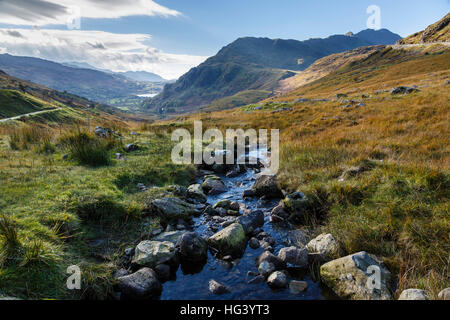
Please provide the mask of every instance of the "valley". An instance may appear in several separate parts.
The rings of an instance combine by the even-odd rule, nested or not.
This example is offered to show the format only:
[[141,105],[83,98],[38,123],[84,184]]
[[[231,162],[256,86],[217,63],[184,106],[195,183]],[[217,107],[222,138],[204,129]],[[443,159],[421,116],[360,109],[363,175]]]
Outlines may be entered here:
[[[0,55],[0,190],[0,296],[31,300],[372,300],[446,299],[449,289],[450,167],[450,52],[448,34],[448,15],[428,28],[404,39],[385,29],[302,41],[247,37],[238,39],[172,83],[139,81],[112,74],[28,58]],[[223,133],[228,129],[280,129],[280,150],[261,145],[254,151],[245,140],[244,164],[207,163],[175,164],[172,158],[177,141],[172,134],[178,128],[192,137],[196,120],[202,122],[203,130],[216,129]],[[82,290],[67,289],[67,267],[76,265],[81,269]],[[269,156],[279,151],[280,167],[275,176],[265,174]],[[379,289],[366,286],[371,277],[370,266],[380,271]],[[209,141],[192,139],[188,147],[200,144],[203,156]],[[213,155],[235,154],[224,146]],[[152,79],[156,75],[133,73],[133,77]],[[152,98],[142,96],[162,91]]]

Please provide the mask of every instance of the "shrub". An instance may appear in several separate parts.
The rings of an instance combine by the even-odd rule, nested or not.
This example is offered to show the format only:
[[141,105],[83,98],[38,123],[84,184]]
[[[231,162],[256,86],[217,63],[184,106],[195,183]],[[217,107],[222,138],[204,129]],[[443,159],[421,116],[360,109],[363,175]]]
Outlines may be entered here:
[[60,138],[61,145],[69,151],[71,158],[77,161],[81,164],[95,167],[108,165],[111,163],[109,142],[96,137],[86,132],[77,132],[68,134]]

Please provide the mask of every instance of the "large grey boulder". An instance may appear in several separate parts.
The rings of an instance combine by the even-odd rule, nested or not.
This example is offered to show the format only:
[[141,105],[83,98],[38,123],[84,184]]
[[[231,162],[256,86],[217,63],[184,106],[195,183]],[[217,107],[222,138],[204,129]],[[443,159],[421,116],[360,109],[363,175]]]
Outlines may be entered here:
[[319,254],[324,261],[328,261],[332,259],[336,255],[337,255],[339,250],[339,246],[337,242],[334,237],[330,234],[322,234],[317,237],[309,242],[307,245],[308,252],[312,253]]
[[400,295],[398,300],[429,300],[429,296],[428,295],[424,290],[418,289],[407,289],[403,291],[402,291],[401,295]]
[[382,261],[376,257],[365,252],[360,252],[335,260],[331,261],[321,266],[320,271],[321,280],[339,296],[346,299],[359,300],[391,300],[392,296],[390,291],[391,287],[391,274],[387,269]]
[[140,300],[156,298],[161,294],[162,288],[161,284],[158,279],[156,273],[152,269],[148,268],[143,268],[133,274],[118,278],[118,286],[122,294],[121,298],[125,299]]
[[235,223],[218,232],[209,238],[208,242],[210,246],[216,249],[223,255],[227,255],[238,256],[242,254],[245,250],[247,243],[244,230],[241,224]]
[[151,202],[151,211],[162,219],[168,221],[178,219],[190,220],[196,212],[194,206],[178,198],[172,197],[170,198],[157,199]]
[[206,261],[207,257],[207,252],[208,246],[207,242],[196,233],[192,232],[188,232],[183,234],[179,240],[176,245],[177,250],[178,250],[181,262],[193,262],[193,263]]
[[257,177],[252,189],[258,197],[259,196],[264,196],[267,198],[281,198],[283,195],[281,191],[278,186],[277,176],[273,175],[261,175]]
[[195,203],[206,203],[207,199],[206,195],[204,193],[202,188],[200,184],[192,184],[194,185],[190,185],[187,190],[187,195],[186,197],[190,200],[191,200]]
[[147,241],[143,241],[137,245],[135,250],[135,254],[133,258],[132,263],[140,266],[152,268],[160,264],[172,263],[174,261],[176,254],[175,245],[170,242],[165,242],[151,241],[145,240]]
[[264,224],[264,214],[261,210],[257,210],[245,215],[243,215],[238,217],[237,222],[241,224],[245,232],[245,234],[250,234],[254,232],[257,229],[263,226]]
[[285,263],[299,268],[304,268],[308,267],[308,251],[306,248],[300,249],[296,247],[292,246],[293,247],[282,248],[279,252],[277,257]]
[[222,193],[227,192],[227,188],[220,178],[219,177],[212,175],[208,175],[210,176],[205,176],[204,181],[202,184],[202,188],[205,193],[209,195],[217,195]]

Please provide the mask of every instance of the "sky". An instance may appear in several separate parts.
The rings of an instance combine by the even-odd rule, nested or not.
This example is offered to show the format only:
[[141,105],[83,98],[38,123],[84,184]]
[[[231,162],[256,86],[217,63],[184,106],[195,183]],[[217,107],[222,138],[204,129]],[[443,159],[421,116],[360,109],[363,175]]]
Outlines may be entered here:
[[59,62],[84,62],[98,68],[116,71],[146,71],[156,73],[167,79],[175,79],[217,52],[224,46],[240,37],[249,36],[303,40],[345,33],[351,31],[355,33],[373,26],[366,23],[374,12],[367,12],[368,7],[376,5],[379,9],[380,24],[376,28],[386,28],[404,37],[421,30],[445,16],[450,10],[450,0],[400,0],[396,1],[376,0],[229,0],[0,0],[0,53],[36,57]]

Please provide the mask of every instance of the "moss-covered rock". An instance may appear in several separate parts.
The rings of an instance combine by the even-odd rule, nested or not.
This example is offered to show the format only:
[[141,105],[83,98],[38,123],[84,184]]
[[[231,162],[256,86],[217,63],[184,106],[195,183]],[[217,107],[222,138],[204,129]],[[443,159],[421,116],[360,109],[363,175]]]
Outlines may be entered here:
[[176,252],[175,244],[166,241],[164,242],[152,241],[148,241],[143,241],[136,246],[135,255],[132,261],[134,265],[135,264],[140,266],[145,267],[153,268],[158,265],[172,262],[175,258]]
[[231,225],[215,234],[208,239],[208,243],[214,248],[218,250],[223,255],[231,255],[238,256],[242,254],[245,250],[247,243],[244,230],[242,226],[238,222]]

